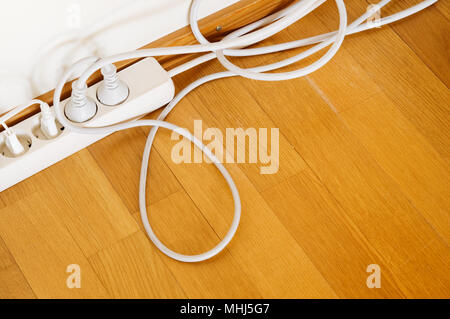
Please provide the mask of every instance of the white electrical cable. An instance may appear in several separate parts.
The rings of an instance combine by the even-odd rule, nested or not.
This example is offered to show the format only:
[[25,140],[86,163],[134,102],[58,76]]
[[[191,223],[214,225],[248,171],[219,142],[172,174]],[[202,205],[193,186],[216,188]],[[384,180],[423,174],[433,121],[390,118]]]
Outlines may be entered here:
[[38,104],[40,105],[41,109],[41,110],[45,110],[48,105],[48,104],[40,100],[36,99],[34,99],[27,103],[16,107],[7,113],[0,117],[0,123],[5,123],[11,118],[28,108],[33,105]]
[[[248,78],[266,81],[277,81],[288,80],[300,77],[305,76],[319,69],[332,59],[339,49],[345,37],[347,25],[347,16],[345,4],[342,0],[335,0],[338,8],[340,20],[339,28],[337,36],[323,43],[318,45],[318,47],[322,46],[323,48],[334,42],[328,51],[319,60],[304,68],[295,71],[280,73],[263,74],[263,73],[243,69],[231,63],[225,56],[223,50],[219,50],[216,52],[219,62],[227,69],[235,74]],[[197,9],[201,0],[194,0],[193,5],[194,10],[191,11],[191,28],[198,41],[203,44],[210,44],[203,36],[198,29],[197,16]],[[314,9],[325,1],[318,1]],[[307,10],[300,18],[309,13]]]
[[[426,0],[416,5],[405,10],[382,19],[376,23],[369,23],[361,24],[366,20],[377,10],[380,9],[392,0],[385,0],[375,5],[359,18],[352,23],[347,29],[347,35],[349,35],[375,28],[398,21],[421,11],[437,2],[439,0]],[[274,53],[311,45],[323,42],[337,35],[337,31],[328,33],[304,39],[268,46],[262,48],[240,49],[230,49],[224,50],[224,54],[230,56],[250,56]],[[169,71],[170,76],[174,76],[186,71],[189,69],[216,58],[216,53],[209,53],[176,67]],[[270,67],[258,69],[258,67],[252,70],[260,72],[268,71],[286,66],[299,61],[304,58],[319,51],[320,47],[316,48],[308,52],[289,59],[282,64],[272,64]],[[228,35],[239,34],[244,29],[240,29]],[[254,25],[256,27],[260,26],[257,21]],[[250,28],[249,31],[254,30]]]
[[[400,12],[387,17],[382,18],[375,23],[369,23],[361,24],[366,20],[392,0],[387,1],[382,1],[374,5],[370,9],[347,28],[347,35],[349,35],[375,28],[398,21],[416,13],[430,6],[439,0],[426,0],[414,6]],[[324,34],[304,39],[268,46],[262,48],[242,49],[227,49],[223,51],[226,56],[249,56],[266,54],[288,50],[318,43],[323,41],[333,36],[336,36],[337,32],[331,32]],[[239,34],[245,28],[241,28],[233,33]],[[191,27],[196,25],[192,21],[193,12],[191,12]],[[254,23],[255,27],[261,26],[257,23],[264,20],[261,20]],[[193,30],[194,35],[199,39],[197,33]],[[253,24],[246,27],[253,27]],[[248,31],[255,29],[251,28]]]
[[[108,64],[115,63],[124,60],[158,56],[165,55],[175,55],[217,51],[228,48],[247,46],[261,41],[277,33],[286,28],[298,20],[316,0],[303,0],[291,6],[294,8],[292,13],[284,17],[261,29],[245,35],[241,37],[226,40],[209,44],[155,48],[133,51],[120,54],[105,58],[90,66],[80,77],[79,81],[80,85],[86,82],[89,77],[97,70]],[[343,0],[335,0],[343,3]]]
[[55,95],[54,104],[56,116],[62,125],[76,132],[83,133],[89,132],[107,134],[135,127],[148,126],[156,128],[162,127],[175,132],[191,141],[194,145],[198,147],[218,169],[226,181],[230,189],[234,202],[234,217],[230,229],[223,239],[212,249],[207,252],[196,255],[185,255],[174,252],[164,245],[157,237],[153,231],[149,222],[146,204],[146,182],[151,146],[148,142],[145,147],[141,169],[139,199],[141,216],[145,230],[152,241],[163,253],[174,259],[185,262],[199,262],[211,258],[223,250],[231,240],[236,232],[239,224],[241,213],[241,203],[238,190],[231,176],[223,165],[211,151],[188,131],[173,124],[164,121],[156,120],[142,120],[98,128],[86,128],[75,125],[68,120],[62,113],[59,103],[60,94],[65,83],[71,75],[74,68],[81,64],[91,61],[96,61],[97,57],[90,57],[81,60],[64,74],[61,80],[55,90]]
[[[407,17],[416,13],[428,7],[437,2],[437,0],[427,0],[405,10],[390,16],[383,18],[378,23],[371,23],[361,24],[367,19],[391,1],[392,0],[382,0],[348,26],[347,31],[348,35],[364,31],[391,23]],[[224,50],[224,55],[237,56],[249,56],[266,54],[283,51],[319,43],[329,40],[337,35],[337,31],[324,34],[304,39],[275,45],[267,46],[262,48],[242,49],[235,50],[232,49]],[[299,55],[291,58],[284,61],[272,64],[266,68],[262,67],[252,69],[255,71],[262,72],[277,69],[299,61],[321,50],[326,45],[321,45]],[[216,58],[216,53],[210,53],[190,61],[169,71],[170,76],[174,76],[198,65]],[[261,20],[246,27],[248,32],[259,26],[258,22],[263,21]],[[244,28],[231,33],[229,36],[240,35]],[[191,12],[191,27],[199,29],[192,22],[193,12]],[[194,35],[198,38],[198,34],[193,30]]]
[[[140,126],[152,126],[144,150],[140,176],[139,200],[142,223],[150,239],[163,253],[174,259],[185,262],[198,262],[211,258],[223,250],[233,237],[238,227],[241,213],[241,204],[238,191],[229,173],[207,147],[186,130],[164,120],[182,98],[200,85],[216,79],[240,75],[248,78],[271,81],[287,80],[304,76],[322,67],[336,54],[346,35],[362,31],[396,21],[424,9],[438,0],[426,0],[406,10],[382,19],[375,25],[364,23],[373,13],[386,5],[391,0],[382,0],[347,27],[346,7],[343,0],[335,0],[339,14],[339,27],[338,31],[304,39],[260,48],[244,48],[268,38],[299,20],[323,4],[326,0],[302,0],[278,12],[231,33],[219,42],[209,43],[201,33],[198,27],[197,13],[201,0],[193,0],[190,15],[190,22],[193,33],[200,44],[188,46],[147,49],[123,53],[99,60],[96,56],[82,59],[65,72],[56,87],[54,95],[54,108],[57,118],[63,126],[78,133],[93,134],[105,134]],[[234,200],[234,217],[229,231],[219,244],[207,252],[196,255],[185,255],[174,252],[164,245],[155,235],[149,222],[146,204],[146,183],[150,155],[153,142],[159,127],[165,128],[176,132],[189,140],[203,152],[219,170],[227,182]],[[208,75],[192,83],[180,92],[175,97],[163,110],[157,120],[141,120],[102,127],[82,127],[71,122],[64,116],[60,102],[62,88],[76,68],[82,64],[89,64],[78,81],[81,87],[95,71],[109,64],[128,59],[165,55],[197,53],[211,52],[168,71],[169,75],[173,76],[212,59],[217,58],[228,71]],[[246,56],[266,54],[283,51],[313,44],[317,45],[295,56],[273,64],[247,69],[240,68],[228,61],[226,56]],[[276,70],[301,60],[329,46],[331,47],[319,60],[304,68],[295,71],[280,73],[263,73]],[[0,122],[6,129],[6,121],[28,106],[21,106],[1,117]],[[42,102],[34,100],[32,104]]]

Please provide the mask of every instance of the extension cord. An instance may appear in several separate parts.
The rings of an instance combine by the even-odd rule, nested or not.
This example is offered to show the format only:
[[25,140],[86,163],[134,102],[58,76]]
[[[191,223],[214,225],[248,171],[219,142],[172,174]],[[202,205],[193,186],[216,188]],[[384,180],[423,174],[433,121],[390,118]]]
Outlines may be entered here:
[[[14,157],[8,150],[5,144],[5,138],[0,139],[0,192],[56,163],[102,139],[111,134],[80,134],[68,129],[64,129],[62,125],[58,126],[60,133],[57,137],[49,139],[39,130],[41,112],[12,127],[18,138],[27,148],[24,154]],[[105,106],[97,100],[97,89],[103,81],[96,84],[88,89],[87,95],[96,101],[98,109],[96,116],[91,120],[83,124],[83,126],[103,126],[137,118],[163,106],[173,99],[175,91],[172,79],[154,58],[146,58],[119,72],[119,76],[129,87],[130,93],[126,101],[118,106]],[[62,104],[67,103],[70,99],[66,99]]]
[[[151,127],[144,150],[139,183],[139,202],[141,218],[145,230],[150,239],[161,252],[176,260],[186,262],[199,262],[209,259],[221,252],[228,244],[236,233],[241,218],[241,203],[238,190],[231,176],[223,165],[211,151],[188,131],[164,120],[178,103],[191,91],[207,82],[228,77],[236,76],[265,81],[282,81],[302,77],[314,72],[328,63],[338,51],[346,35],[363,31],[397,21],[416,13],[434,4],[438,0],[425,0],[407,9],[382,19],[375,25],[366,22],[375,12],[388,4],[391,0],[382,0],[350,24],[348,24],[346,8],[344,0],[335,0],[339,16],[339,26],[338,31],[285,43],[258,48],[243,48],[262,41],[285,29],[323,4],[327,0],[300,0],[289,7],[235,31],[229,34],[219,42],[209,43],[199,31],[197,13],[201,0],[193,0],[190,15],[190,22],[193,33],[199,44],[195,45],[146,49],[122,53],[102,59],[90,57],[78,61],[63,74],[55,88],[53,103],[56,117],[69,131],[85,135],[105,136],[115,132],[136,127]],[[180,254],[168,248],[158,239],[149,222],[146,199],[146,187],[150,155],[154,139],[159,128],[169,129],[189,140],[202,151],[207,158],[213,163],[225,179],[233,197],[234,205],[234,215],[232,223],[226,235],[215,247],[206,252],[195,255]],[[178,93],[163,110],[156,120],[146,120],[128,121],[124,111],[108,117],[104,114],[97,114],[92,121],[81,124],[72,123],[64,114],[64,102],[59,101],[65,84],[81,64],[89,65],[73,85],[71,110],[70,114],[75,119],[81,121],[92,116],[95,110],[92,100],[92,89],[86,94],[86,82],[93,73],[114,63],[125,60],[167,55],[189,54],[192,53],[207,53],[167,72],[169,78],[215,58],[224,66],[227,71],[208,75],[193,82]],[[228,60],[226,56],[247,56],[273,53],[310,45],[315,45],[290,58],[274,63],[248,69],[242,69]],[[302,60],[328,47],[328,51],[318,60],[303,68],[281,73],[268,73]],[[0,123],[7,129],[6,120],[27,107],[26,105],[17,108],[0,118]],[[125,90],[108,93],[102,97],[113,102],[124,95]],[[8,144],[10,148],[14,141],[16,152],[22,149],[12,135],[15,131],[9,130],[10,137]],[[27,141],[20,137],[20,144],[27,146]],[[117,85],[111,85],[112,90],[117,89]]]

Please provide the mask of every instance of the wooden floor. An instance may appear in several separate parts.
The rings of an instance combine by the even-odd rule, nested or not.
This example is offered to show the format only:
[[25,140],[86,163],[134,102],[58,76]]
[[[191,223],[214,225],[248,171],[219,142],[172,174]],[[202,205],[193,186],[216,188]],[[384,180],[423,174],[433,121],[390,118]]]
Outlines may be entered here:
[[[279,83],[265,83],[237,78],[224,79],[202,86],[182,101],[167,120],[192,131],[194,120],[202,119],[204,128],[280,128],[280,168],[277,174],[261,175],[256,164],[226,164],[240,191],[243,206],[241,223],[236,236],[224,252],[209,261],[197,264],[186,264],[170,260],[153,246],[142,230],[138,205],[138,178],[142,151],[148,130],[139,128],[115,134],[0,194],[0,298],[7,298],[260,298],[381,298],[450,297],[449,254],[449,184],[450,136],[449,1],[439,1],[437,5],[409,19],[388,27],[348,37],[336,57],[324,68],[305,78]],[[206,164],[176,164],[170,159],[173,142],[168,131],[161,131],[157,138],[150,162],[149,201],[150,219],[162,241],[179,252],[198,253],[210,248],[224,236],[231,222],[233,202],[225,183],[213,166]],[[331,2],[268,42],[286,41],[335,29],[337,24],[335,7]],[[214,61],[175,78],[176,86],[181,89],[196,78],[223,69]],[[81,265],[81,289],[68,289],[66,267],[71,264]],[[366,284],[369,264],[379,264],[381,271],[381,288],[369,289]],[[293,53],[283,53],[270,56],[240,59],[240,65],[247,66],[278,60]],[[351,21],[366,10],[367,1],[346,1]],[[382,14],[386,15],[419,1],[394,1]]]

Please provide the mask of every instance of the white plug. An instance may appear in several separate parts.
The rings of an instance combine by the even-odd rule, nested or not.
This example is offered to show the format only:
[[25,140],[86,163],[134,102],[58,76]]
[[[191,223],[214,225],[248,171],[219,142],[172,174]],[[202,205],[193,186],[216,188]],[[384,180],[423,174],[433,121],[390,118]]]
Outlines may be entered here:
[[19,140],[16,134],[13,130],[9,129],[6,131],[5,144],[8,149],[14,156],[18,156],[24,153],[25,153],[25,149],[21,142]]
[[94,100],[86,95],[87,90],[87,86],[85,82],[80,88],[77,80],[72,83],[72,93],[71,97],[69,101],[65,107],[65,114],[67,118],[73,122],[80,123],[86,122],[93,118],[97,112],[97,106]]
[[124,82],[120,80],[117,73],[117,69],[114,64],[110,64],[105,66],[100,70],[104,78],[103,82],[98,88],[97,93],[97,97],[100,102],[105,105],[110,106],[114,106],[118,105],[122,103],[128,98],[129,94],[129,88]]
[[41,107],[40,128],[43,134],[49,139],[55,138],[59,133],[59,130],[56,123],[56,119],[47,103],[43,103],[42,102]]

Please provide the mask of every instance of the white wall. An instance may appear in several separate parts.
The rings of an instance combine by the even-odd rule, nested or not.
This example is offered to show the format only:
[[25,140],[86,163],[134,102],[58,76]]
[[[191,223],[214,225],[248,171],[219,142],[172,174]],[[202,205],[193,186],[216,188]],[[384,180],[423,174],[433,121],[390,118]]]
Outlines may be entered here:
[[[8,109],[54,88],[56,81],[66,67],[82,57],[90,55],[105,56],[138,48],[163,36],[187,25],[190,0],[0,0],[0,114]],[[238,1],[239,0],[205,0],[200,11],[200,18],[208,15]]]

